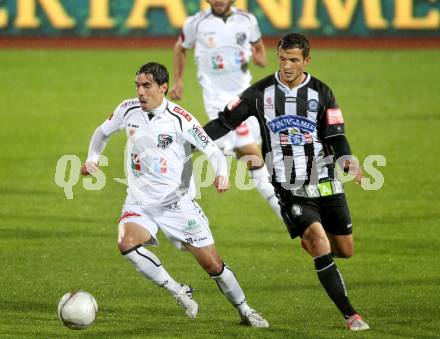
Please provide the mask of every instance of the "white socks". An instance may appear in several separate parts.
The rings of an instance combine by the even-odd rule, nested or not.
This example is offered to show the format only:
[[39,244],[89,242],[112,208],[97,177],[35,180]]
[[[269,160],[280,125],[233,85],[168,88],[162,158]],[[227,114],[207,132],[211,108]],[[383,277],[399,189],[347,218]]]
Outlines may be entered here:
[[137,271],[157,285],[166,289],[170,293],[175,296],[182,286],[173,279],[163,267],[159,259],[151,252],[141,246],[132,250],[129,252],[124,254],[123,256],[132,263],[135,267]]
[[228,266],[224,265],[223,270],[220,275],[210,277],[215,280],[219,288],[231,304],[233,304],[238,310],[241,315],[245,315],[250,309],[246,302],[245,296],[232,270]]
[[250,176],[255,184],[257,189],[265,200],[266,200],[273,210],[278,217],[278,218],[282,220],[280,209],[273,185],[269,181],[269,173],[265,165],[262,167],[257,169],[249,170]]

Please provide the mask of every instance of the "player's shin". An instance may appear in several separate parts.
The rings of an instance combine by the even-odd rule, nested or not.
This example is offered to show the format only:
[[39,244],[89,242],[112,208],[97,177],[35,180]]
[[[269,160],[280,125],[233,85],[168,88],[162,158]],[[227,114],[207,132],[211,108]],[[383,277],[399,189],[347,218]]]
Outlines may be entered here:
[[241,315],[244,315],[251,308],[247,305],[245,296],[232,270],[228,266],[224,264],[221,272],[217,275],[211,275],[211,278],[215,280],[219,288],[231,304],[233,304],[238,310]]
[[165,288],[168,292],[174,296],[177,294],[182,286],[173,279],[164,268],[161,263],[157,256],[153,253],[141,246],[139,246],[121,254],[133,264],[137,271],[157,285]]
[[280,210],[280,206],[279,206],[277,197],[276,197],[273,185],[269,181],[269,174],[266,166],[262,166],[264,167],[249,170],[249,174],[257,189],[261,195],[268,203],[271,207],[277,216],[282,220]]
[[336,265],[330,253],[328,254],[314,258],[315,267],[320,281],[329,296],[343,315],[345,319],[347,319],[356,313],[349,301],[343,278]]

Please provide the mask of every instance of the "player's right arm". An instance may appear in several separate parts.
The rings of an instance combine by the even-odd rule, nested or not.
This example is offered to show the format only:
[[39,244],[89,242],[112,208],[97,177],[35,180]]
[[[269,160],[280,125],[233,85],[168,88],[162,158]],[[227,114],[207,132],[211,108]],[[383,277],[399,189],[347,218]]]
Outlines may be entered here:
[[183,77],[186,60],[186,49],[182,45],[181,37],[179,37],[174,47],[173,56],[173,79],[174,83],[169,93],[170,98],[174,100],[180,100],[183,95]]
[[250,103],[255,101],[252,86],[243,92],[240,96],[234,99],[226,106],[222,112],[219,112],[219,117],[211,121],[203,127],[204,129],[211,139],[216,140],[222,137],[231,131],[236,129],[239,125],[252,115],[253,107]]
[[82,175],[86,175],[95,173],[98,168],[98,160],[105,147],[110,136],[122,129],[123,129],[123,115],[126,110],[126,106],[130,104],[130,101],[123,101],[116,109],[106,121],[96,128],[90,142],[89,147],[88,154],[86,162],[82,165],[80,170]]
[[189,17],[185,22],[182,32],[179,37],[174,47],[173,54],[173,79],[174,83],[172,87],[169,92],[169,95],[172,100],[178,100],[182,98],[183,94],[184,87],[183,82],[184,71],[186,62],[186,50],[194,47],[196,40],[196,35],[194,22],[196,17]]

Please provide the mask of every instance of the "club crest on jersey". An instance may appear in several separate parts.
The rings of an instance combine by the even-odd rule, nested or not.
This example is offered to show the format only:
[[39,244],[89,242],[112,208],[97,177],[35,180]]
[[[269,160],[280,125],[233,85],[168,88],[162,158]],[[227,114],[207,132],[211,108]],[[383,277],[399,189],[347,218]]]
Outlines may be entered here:
[[175,106],[173,110],[173,112],[177,113],[185,118],[188,122],[192,120],[192,117],[184,110],[178,106]]
[[246,39],[247,37],[245,32],[237,32],[236,35],[236,43],[241,46],[243,46],[246,41]]
[[312,112],[316,112],[318,111],[319,103],[316,99],[309,99],[307,105],[308,103],[308,111]]
[[164,150],[168,148],[169,145],[173,142],[173,138],[171,135],[163,134],[159,134],[158,137],[158,142],[157,147],[158,147]]
[[272,110],[275,109],[274,102],[273,103],[273,98],[271,97],[266,97],[264,103],[264,108],[268,110]]
[[304,131],[309,133],[313,133],[316,128],[316,123],[313,121],[304,117],[295,115],[283,115],[276,118],[266,123],[270,130],[274,133],[279,133],[283,131],[287,130],[291,128],[296,128],[300,130],[300,131]]

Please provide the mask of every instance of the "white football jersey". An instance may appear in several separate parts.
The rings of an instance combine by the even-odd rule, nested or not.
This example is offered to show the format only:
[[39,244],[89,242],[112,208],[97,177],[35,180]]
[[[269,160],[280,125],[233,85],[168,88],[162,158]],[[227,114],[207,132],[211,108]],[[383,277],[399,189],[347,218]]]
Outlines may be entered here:
[[211,9],[199,12],[185,21],[182,34],[182,46],[186,49],[195,47],[195,58],[198,69],[198,79],[203,89],[218,94],[236,95],[250,86],[251,75],[247,67],[252,55],[251,43],[255,43],[262,37],[255,15],[237,9],[233,7],[231,15],[225,19],[212,14]]
[[150,112],[144,112],[141,108],[138,98],[122,101],[110,118],[100,126],[102,132],[108,137],[119,130],[126,129],[127,141],[125,159],[128,184],[126,203],[153,206],[160,206],[167,205],[176,201],[187,192],[192,171],[192,163],[190,158],[191,150],[190,142],[209,158],[217,148],[216,144],[208,137],[195,117],[179,106],[165,99],[160,106]]

